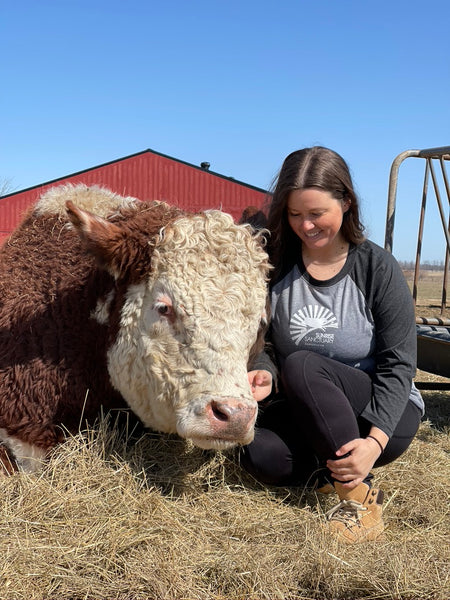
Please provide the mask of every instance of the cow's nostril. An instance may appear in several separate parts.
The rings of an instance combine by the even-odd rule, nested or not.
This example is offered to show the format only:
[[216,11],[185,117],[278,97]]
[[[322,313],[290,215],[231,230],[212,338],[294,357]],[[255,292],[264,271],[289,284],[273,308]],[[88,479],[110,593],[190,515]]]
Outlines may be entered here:
[[214,417],[219,420],[224,421],[228,421],[229,419],[229,415],[226,410],[226,408],[223,404],[213,400],[212,402],[211,400],[211,407]]

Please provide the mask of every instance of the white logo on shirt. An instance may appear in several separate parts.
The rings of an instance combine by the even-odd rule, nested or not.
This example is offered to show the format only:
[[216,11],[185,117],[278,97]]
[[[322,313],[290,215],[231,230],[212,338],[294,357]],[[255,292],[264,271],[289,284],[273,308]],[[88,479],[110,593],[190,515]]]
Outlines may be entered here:
[[297,311],[293,316],[290,322],[290,333],[294,342],[298,345],[306,335],[315,331],[316,335],[307,340],[315,344],[333,343],[334,339],[334,334],[325,334],[326,329],[331,328],[338,328],[338,323],[334,314],[328,309],[319,305],[308,305]]

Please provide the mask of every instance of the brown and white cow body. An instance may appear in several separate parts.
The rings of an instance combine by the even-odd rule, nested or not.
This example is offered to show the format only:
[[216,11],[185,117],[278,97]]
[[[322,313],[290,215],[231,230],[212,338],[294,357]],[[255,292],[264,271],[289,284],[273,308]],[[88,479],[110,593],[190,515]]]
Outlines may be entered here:
[[30,471],[63,437],[63,430],[77,431],[81,424],[98,416],[101,405],[107,409],[129,406],[148,428],[178,434],[203,448],[225,448],[252,441],[257,408],[246,377],[247,362],[265,312],[267,256],[247,226],[234,224],[230,216],[217,210],[189,215],[162,202],[142,202],[118,196],[98,187],[62,186],[46,193],[0,250],[0,441],[21,467]]

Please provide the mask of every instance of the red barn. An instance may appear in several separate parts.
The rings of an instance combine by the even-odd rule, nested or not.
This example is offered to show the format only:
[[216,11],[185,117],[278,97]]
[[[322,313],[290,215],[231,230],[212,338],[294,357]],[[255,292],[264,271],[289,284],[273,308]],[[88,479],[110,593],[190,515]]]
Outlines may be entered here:
[[262,207],[266,198],[267,191],[210,171],[208,163],[202,163],[200,167],[151,150],[146,150],[141,152],[57,179],[0,197],[0,243],[16,227],[26,210],[50,187],[67,183],[83,183],[89,185],[95,184],[106,187],[120,195],[137,197],[142,200],[163,200],[171,204],[193,211],[209,208],[219,208],[229,213],[238,221],[244,208],[251,206]]

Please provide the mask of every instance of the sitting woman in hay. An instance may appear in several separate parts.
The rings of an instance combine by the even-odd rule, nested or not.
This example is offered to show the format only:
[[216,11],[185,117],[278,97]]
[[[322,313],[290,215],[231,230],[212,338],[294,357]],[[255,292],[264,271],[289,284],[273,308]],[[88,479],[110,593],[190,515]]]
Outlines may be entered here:
[[[315,481],[320,491],[336,491],[340,502],[327,514],[329,530],[347,543],[378,539],[384,528],[382,514],[383,491],[372,486],[372,468],[388,464],[405,452],[416,434],[424,408],[423,401],[413,382],[416,365],[416,335],[414,310],[411,295],[399,265],[390,254],[364,237],[358,203],[348,166],[341,156],[326,148],[314,146],[291,153],[285,160],[277,179],[268,213],[269,253],[274,268],[270,284],[272,319],[268,338],[278,367],[258,360],[249,375],[255,399],[262,402],[254,441],[241,452],[241,463],[259,481],[273,485],[310,485]],[[278,369],[279,373],[278,394],[271,390]]]

